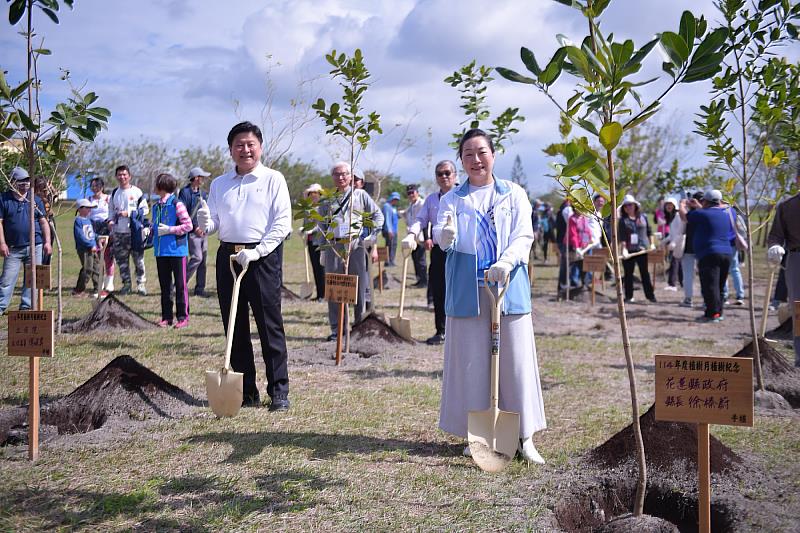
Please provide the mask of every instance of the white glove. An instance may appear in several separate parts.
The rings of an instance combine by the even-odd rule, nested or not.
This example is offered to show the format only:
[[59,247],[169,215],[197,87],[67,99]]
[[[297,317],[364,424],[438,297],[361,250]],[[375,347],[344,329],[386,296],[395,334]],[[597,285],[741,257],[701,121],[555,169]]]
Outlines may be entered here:
[[151,230],[149,227],[145,227],[140,231],[142,231],[142,235],[143,239],[147,239],[149,236],[151,232]]
[[413,251],[415,250],[417,246],[416,237],[414,233],[409,233],[406,237],[401,240],[401,249],[407,249]]
[[198,225],[205,233],[209,233],[211,228],[211,217],[210,210],[206,202],[201,197],[200,202],[200,206],[196,213]]
[[581,248],[579,248],[575,250],[576,257],[580,260],[581,259],[583,259],[585,252],[585,250]]
[[504,261],[498,261],[489,268],[487,277],[489,282],[506,283],[512,270],[512,265]]
[[782,246],[778,245],[772,245],[768,250],[767,255],[767,259],[770,264],[774,266],[780,265],[781,262],[785,254],[785,250]]
[[441,229],[439,241],[439,245],[442,250],[447,250],[453,243],[455,239],[456,231],[456,227],[452,224],[452,220],[449,215],[445,226]]
[[170,234],[170,226],[166,225],[167,224],[160,223],[157,228],[157,233],[159,237]]
[[255,249],[242,249],[237,255],[235,259],[243,268],[246,268],[249,263],[250,262],[259,260],[261,258],[261,254]]

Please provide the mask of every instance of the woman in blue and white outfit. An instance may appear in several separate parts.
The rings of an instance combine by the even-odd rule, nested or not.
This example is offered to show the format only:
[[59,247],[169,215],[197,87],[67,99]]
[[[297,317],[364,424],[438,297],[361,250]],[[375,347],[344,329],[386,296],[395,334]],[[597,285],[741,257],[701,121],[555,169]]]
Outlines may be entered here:
[[[527,263],[534,236],[531,223],[531,204],[524,190],[512,182],[495,178],[492,173],[495,155],[491,138],[481,129],[472,129],[465,133],[460,142],[458,153],[469,179],[443,196],[433,232],[434,240],[446,253],[446,339],[439,427],[446,432],[466,438],[468,411],[489,409],[491,332],[491,304],[482,287],[485,271],[491,281],[509,284],[503,303],[500,332],[501,340],[499,378],[499,409],[520,413],[520,451],[524,459],[542,464],[544,460],[533,445],[532,434],[546,428],[531,313],[530,287],[527,275]],[[463,454],[471,455],[468,446]]]

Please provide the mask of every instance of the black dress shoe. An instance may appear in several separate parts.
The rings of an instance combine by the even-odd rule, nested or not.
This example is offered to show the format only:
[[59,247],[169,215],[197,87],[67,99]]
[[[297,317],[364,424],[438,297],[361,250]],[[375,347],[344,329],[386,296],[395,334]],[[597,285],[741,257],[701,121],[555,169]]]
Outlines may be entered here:
[[444,343],[445,341],[445,335],[443,334],[438,333],[433,336],[427,339],[426,342],[429,345],[440,345]]
[[261,402],[260,398],[257,394],[256,396],[245,396],[242,403],[242,407],[261,407]]
[[336,341],[337,337],[337,333],[331,333],[326,339],[326,341],[330,342],[331,341]]
[[268,409],[270,412],[281,411],[286,411],[290,408],[290,403],[288,397],[284,396],[277,396],[272,399]]

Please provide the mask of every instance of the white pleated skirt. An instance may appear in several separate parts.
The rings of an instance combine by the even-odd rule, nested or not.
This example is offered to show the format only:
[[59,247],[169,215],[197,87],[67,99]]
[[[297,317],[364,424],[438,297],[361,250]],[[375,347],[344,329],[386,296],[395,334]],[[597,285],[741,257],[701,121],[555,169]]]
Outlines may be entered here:
[[[480,316],[464,318],[447,317],[444,364],[439,426],[443,431],[466,438],[468,411],[489,409],[491,367],[491,303],[482,288],[480,294]],[[546,423],[531,314],[502,316],[500,332],[499,379],[499,409],[520,414],[520,438],[526,439],[536,432],[546,428]]]

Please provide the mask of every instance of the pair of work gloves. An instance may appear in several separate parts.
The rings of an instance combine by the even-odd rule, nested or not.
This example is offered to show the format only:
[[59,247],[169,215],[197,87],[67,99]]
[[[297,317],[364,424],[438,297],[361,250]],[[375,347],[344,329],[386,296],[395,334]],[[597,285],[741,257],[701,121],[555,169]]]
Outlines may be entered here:
[[[504,283],[508,281],[510,274],[513,269],[513,265],[507,261],[499,260],[490,267],[487,274],[487,278],[489,282]],[[439,236],[439,245],[442,250],[446,250],[453,244],[456,234],[456,228],[449,216],[447,222],[442,229]],[[416,235],[410,232],[401,242],[401,248],[413,251],[417,248]]]
[[[200,201],[200,207],[198,208],[196,213],[198,226],[202,228],[205,234],[211,233],[212,226],[210,210],[206,201],[201,198]],[[261,258],[261,254],[257,249],[253,248],[254,249],[244,249],[237,253],[235,259],[243,268],[246,268],[250,262],[256,261]]]

